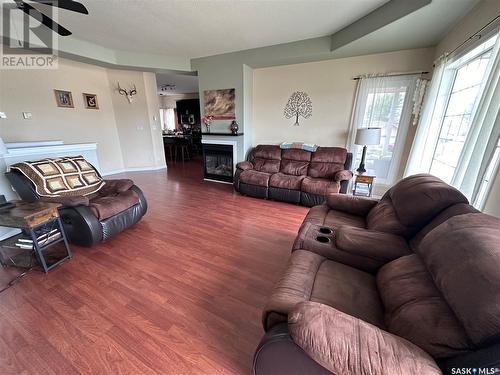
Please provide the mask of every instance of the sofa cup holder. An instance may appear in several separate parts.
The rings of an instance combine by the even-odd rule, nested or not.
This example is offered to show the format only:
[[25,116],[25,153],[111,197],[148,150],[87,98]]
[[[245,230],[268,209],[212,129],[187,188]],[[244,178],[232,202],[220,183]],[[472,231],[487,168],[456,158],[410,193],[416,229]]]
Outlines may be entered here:
[[317,241],[321,243],[328,243],[332,240],[331,239],[325,236],[318,236],[316,237],[316,241]]
[[333,234],[333,229],[329,227],[320,227],[319,230],[320,233],[324,234],[329,235]]

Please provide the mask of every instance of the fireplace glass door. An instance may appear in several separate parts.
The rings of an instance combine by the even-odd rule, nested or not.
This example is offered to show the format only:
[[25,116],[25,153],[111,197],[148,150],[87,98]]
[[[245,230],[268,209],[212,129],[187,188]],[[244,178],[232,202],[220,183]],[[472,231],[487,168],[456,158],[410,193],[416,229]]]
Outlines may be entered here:
[[233,150],[231,145],[203,144],[204,179],[207,179],[233,183]]

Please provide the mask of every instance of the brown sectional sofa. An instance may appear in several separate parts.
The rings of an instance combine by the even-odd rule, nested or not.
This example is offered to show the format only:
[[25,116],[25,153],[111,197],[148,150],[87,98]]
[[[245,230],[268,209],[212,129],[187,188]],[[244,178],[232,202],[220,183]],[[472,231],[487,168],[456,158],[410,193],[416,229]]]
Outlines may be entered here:
[[330,195],[326,204],[311,208],[299,232],[286,271],[277,283],[263,314],[263,322],[266,333],[257,350],[254,360],[254,374],[427,374],[452,373],[452,368],[500,368],[500,219],[482,213],[473,208],[459,191],[430,175],[415,175],[401,181],[390,189],[380,201],[338,194]]
[[351,166],[352,162],[352,154],[347,152],[345,148],[329,147],[319,147],[314,153],[300,149],[282,149],[276,145],[258,145],[250,152],[248,161],[238,163],[234,178],[234,189],[246,195],[262,198],[266,198],[311,206],[323,203],[329,193],[346,193],[349,180],[352,178]]

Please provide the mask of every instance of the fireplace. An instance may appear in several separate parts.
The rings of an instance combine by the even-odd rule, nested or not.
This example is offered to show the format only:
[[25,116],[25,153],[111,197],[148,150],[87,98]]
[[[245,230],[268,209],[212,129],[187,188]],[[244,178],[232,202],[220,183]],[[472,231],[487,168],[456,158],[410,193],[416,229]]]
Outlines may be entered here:
[[231,183],[233,182],[233,145],[211,144],[204,143],[202,146],[203,148],[203,155],[204,177],[205,179]]

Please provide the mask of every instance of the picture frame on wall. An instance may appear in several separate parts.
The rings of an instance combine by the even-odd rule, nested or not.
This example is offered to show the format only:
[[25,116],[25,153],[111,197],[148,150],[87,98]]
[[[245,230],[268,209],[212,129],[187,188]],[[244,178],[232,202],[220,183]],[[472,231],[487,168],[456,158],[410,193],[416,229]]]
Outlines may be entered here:
[[86,109],[99,109],[99,107],[96,94],[84,93],[83,94],[84,104]]
[[235,119],[235,88],[229,89],[207,90],[204,91],[204,117],[210,117],[214,120],[230,120]]
[[58,107],[69,108],[74,108],[74,104],[72,96],[72,93],[69,91],[59,90],[55,89],[54,91],[57,105]]

